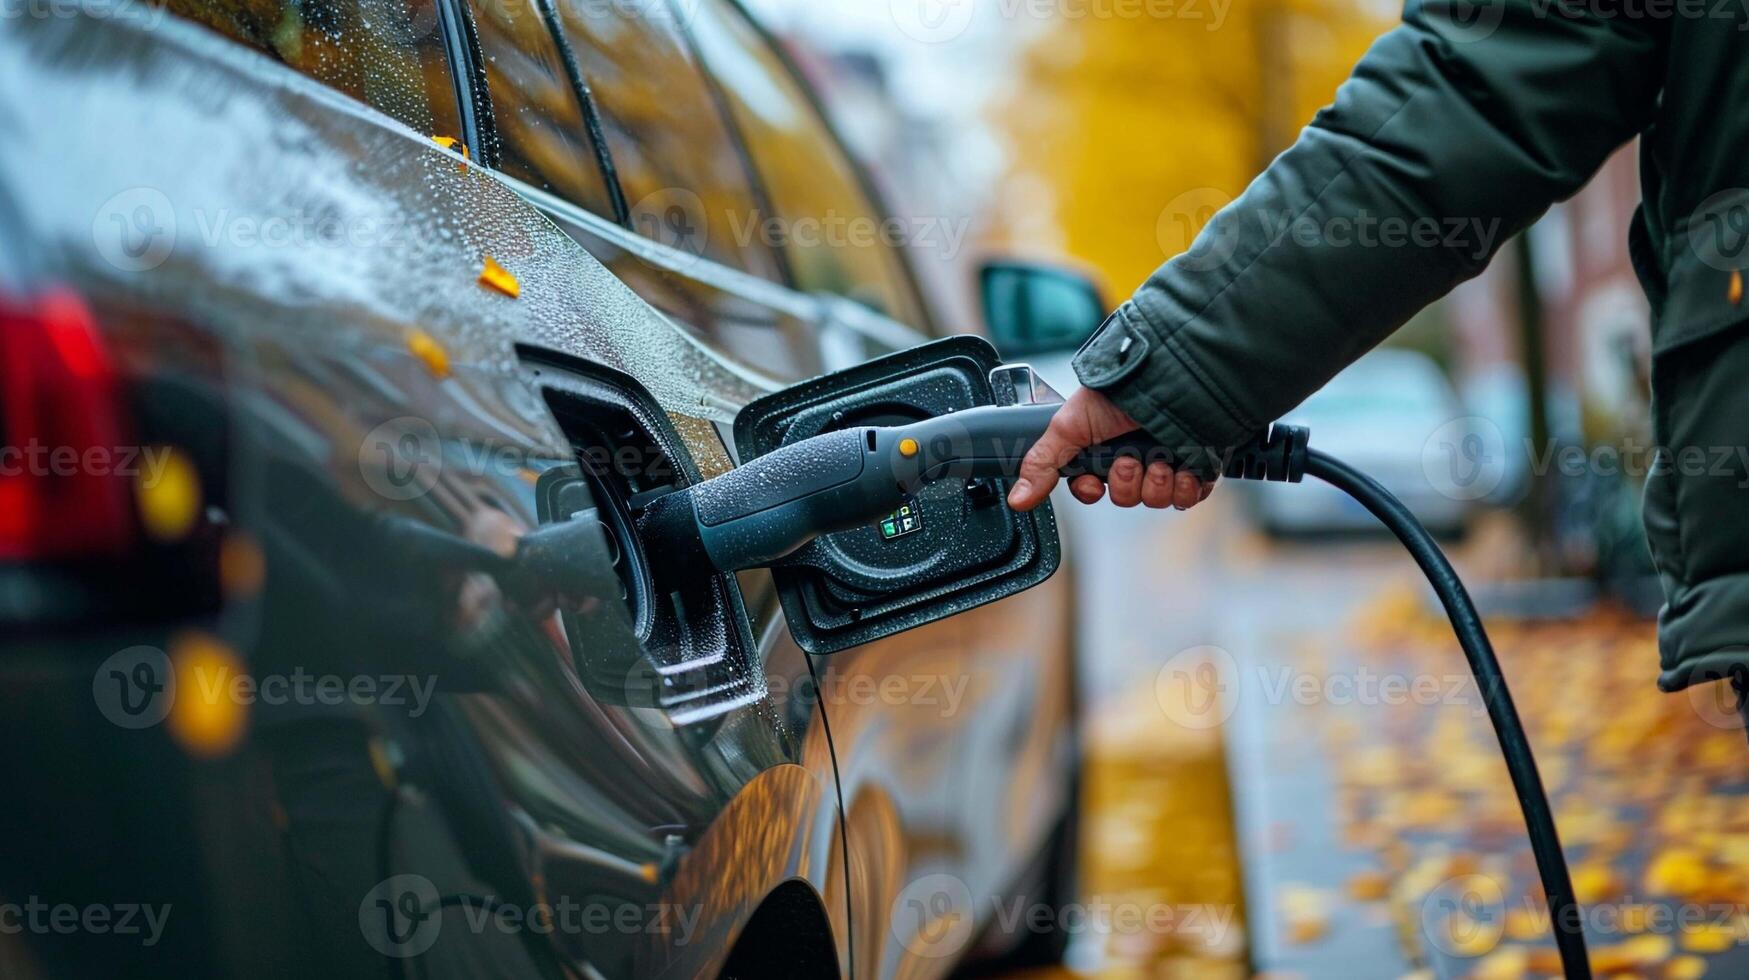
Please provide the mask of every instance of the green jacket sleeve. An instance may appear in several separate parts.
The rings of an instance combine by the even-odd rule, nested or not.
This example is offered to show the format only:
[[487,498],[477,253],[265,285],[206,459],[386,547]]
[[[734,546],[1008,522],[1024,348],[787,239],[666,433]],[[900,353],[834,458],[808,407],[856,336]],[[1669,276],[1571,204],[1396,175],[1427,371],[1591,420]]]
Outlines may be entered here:
[[1195,471],[1211,477],[1225,452],[1254,435],[1455,285],[1479,273],[1502,244],[1557,201],[1575,193],[1616,149],[1651,123],[1665,62],[1663,24],[1557,0],[1410,0],[1402,25],[1381,37],[1297,142],[1205,227],[1190,251],[1164,264],[1078,353],[1075,366],[1084,384],[1103,391]]

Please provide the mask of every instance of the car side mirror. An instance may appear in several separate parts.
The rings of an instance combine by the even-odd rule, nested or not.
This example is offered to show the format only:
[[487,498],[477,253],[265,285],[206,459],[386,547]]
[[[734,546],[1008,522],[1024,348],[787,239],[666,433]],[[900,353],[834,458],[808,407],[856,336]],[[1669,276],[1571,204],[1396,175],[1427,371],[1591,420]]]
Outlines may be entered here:
[[980,270],[980,293],[986,326],[995,345],[1006,359],[1037,354],[1075,351],[1102,323],[1108,312],[1099,288],[1086,276],[1067,269],[1039,264],[1007,261],[986,263]]

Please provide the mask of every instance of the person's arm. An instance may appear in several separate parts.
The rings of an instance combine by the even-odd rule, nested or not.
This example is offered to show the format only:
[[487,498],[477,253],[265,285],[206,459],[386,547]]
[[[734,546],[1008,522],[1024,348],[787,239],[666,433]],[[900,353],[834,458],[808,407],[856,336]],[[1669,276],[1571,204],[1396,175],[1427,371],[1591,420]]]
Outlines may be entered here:
[[[1661,85],[1667,15],[1646,20],[1643,3],[1612,17],[1595,5],[1534,0],[1410,0],[1403,25],[1381,37],[1299,139],[1203,230],[1190,251],[1164,264],[1075,357],[1076,370],[1086,388],[1059,414],[1063,426],[1036,447],[1012,502],[1035,507],[1055,483],[1054,459],[1072,457],[1090,412],[1107,416],[1112,406],[1176,454],[1180,479],[1212,482],[1224,453],[1249,439],[1458,283],[1477,275],[1505,241],[1584,185],[1610,154],[1651,123]],[[1127,480],[1141,477],[1137,466],[1112,477],[1113,499],[1134,504]]]

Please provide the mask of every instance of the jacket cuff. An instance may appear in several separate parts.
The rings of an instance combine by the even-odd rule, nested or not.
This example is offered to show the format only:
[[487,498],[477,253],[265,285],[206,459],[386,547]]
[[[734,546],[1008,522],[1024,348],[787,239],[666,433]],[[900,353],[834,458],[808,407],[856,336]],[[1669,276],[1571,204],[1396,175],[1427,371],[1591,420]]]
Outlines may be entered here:
[[1171,348],[1156,333],[1131,302],[1121,305],[1076,353],[1072,364],[1083,386],[1100,391],[1121,408],[1170,454],[1177,468],[1188,470],[1206,482],[1217,478],[1234,449],[1255,436],[1251,426],[1231,417]]

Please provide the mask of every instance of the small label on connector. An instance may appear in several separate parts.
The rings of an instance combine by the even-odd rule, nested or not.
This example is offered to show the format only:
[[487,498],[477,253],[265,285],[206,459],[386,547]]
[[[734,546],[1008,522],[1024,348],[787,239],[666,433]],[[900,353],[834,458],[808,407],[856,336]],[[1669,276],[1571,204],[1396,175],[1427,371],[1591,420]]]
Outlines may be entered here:
[[907,497],[898,510],[882,519],[879,525],[880,532],[883,540],[892,540],[921,529],[922,523],[920,510],[914,499]]

